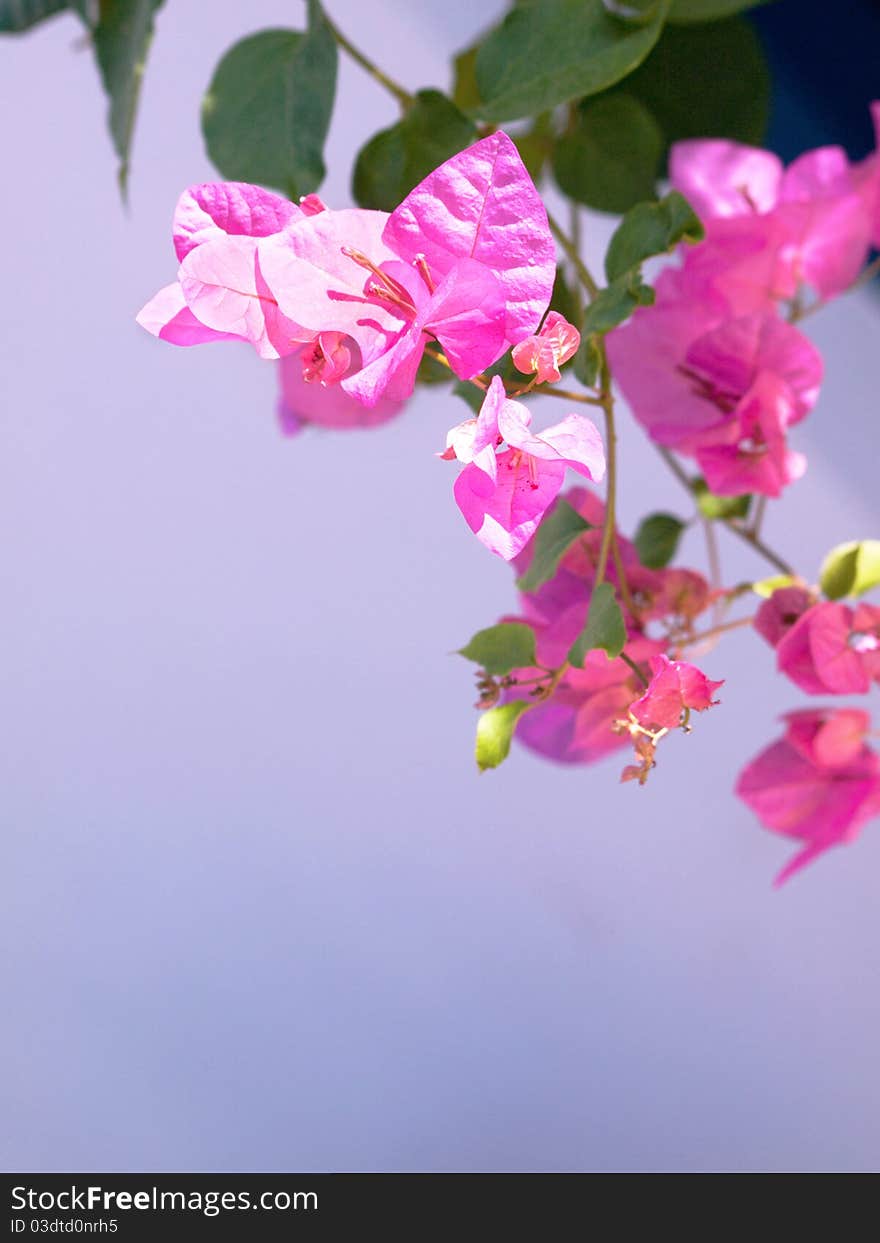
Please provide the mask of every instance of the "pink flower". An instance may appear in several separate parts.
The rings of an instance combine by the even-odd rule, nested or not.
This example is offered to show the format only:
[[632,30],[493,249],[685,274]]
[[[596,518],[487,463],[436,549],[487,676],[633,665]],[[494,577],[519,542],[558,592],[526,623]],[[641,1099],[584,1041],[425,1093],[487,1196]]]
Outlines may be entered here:
[[141,311],[136,320],[151,333],[174,344],[187,346],[217,340],[248,340],[262,357],[276,358],[293,349],[297,340],[307,340],[298,325],[289,321],[279,312],[277,302],[266,284],[259,266],[259,239],[271,237],[304,218],[303,210],[280,196],[245,183],[227,182],[192,186],[181,195],[175,210],[173,222],[174,248],[181,265],[177,282],[162,289]]
[[[616,729],[616,722],[625,716],[641,684],[631,668],[621,659],[609,660],[601,650],[587,653],[583,668],[569,668],[550,700],[535,707],[521,717],[517,727],[517,740],[544,757],[566,764],[593,763],[626,746],[630,740]],[[627,654],[638,663],[643,663],[661,649],[661,643],[637,635],[627,645]],[[531,686],[514,687],[505,694],[508,699],[528,697]],[[535,625],[539,659],[545,660],[547,650],[542,644],[542,628]],[[528,683],[541,670],[516,670],[514,676]]]
[[690,710],[703,711],[718,703],[712,697],[724,681],[711,681],[695,666],[685,661],[671,660],[663,653],[652,658],[650,663],[653,676],[645,693],[631,706],[630,711],[639,724],[653,732],[677,728]]
[[806,464],[802,456],[788,449],[786,431],[804,417],[816,400],[822,373],[821,357],[810,341],[771,310],[730,318],[722,299],[709,289],[694,286],[685,271],[666,271],[658,280],[656,305],[638,310],[628,324],[608,335],[606,348],[616,379],[635,416],[655,441],[696,457],[711,489],[725,496],[754,491],[777,497],[784,486],[802,475]]
[[814,601],[810,593],[805,587],[790,586],[775,590],[761,605],[755,615],[753,624],[755,629],[772,647],[776,647],[784,636]]
[[808,694],[842,694],[867,693],[872,681],[880,680],[880,608],[863,603],[854,609],[837,602],[821,602],[807,609],[779,639],[776,645],[778,668]]
[[328,212],[275,238],[261,249],[261,266],[285,314],[316,333],[335,330],[356,339],[364,365],[344,380],[345,390],[369,406],[385,393],[398,398],[411,394],[419,361],[430,338],[438,340],[455,374],[468,380],[496,361],[510,344],[535,328],[549,301],[555,274],[555,251],[543,206],[512,142],[500,131],[481,141],[432,172],[389,217],[377,212]]
[[864,823],[880,813],[880,758],[863,742],[871,727],[868,714],[852,709],[822,709],[788,713],[786,734],[749,763],[738,778],[736,793],[752,809],[767,828],[802,841],[804,845],[776,877],[777,886],[832,846],[853,841]]
[[[315,382],[314,345],[304,345],[296,352],[280,360],[278,365],[281,391],[277,411],[282,431],[286,435],[295,435],[306,425],[313,424],[337,430],[374,427],[393,418],[403,410],[405,403],[384,397],[373,407],[368,408],[345,392],[338,383]],[[311,380],[306,378],[307,374],[314,376]]]
[[[705,254],[734,237],[742,239],[753,233],[766,257],[765,297],[793,297],[803,284],[813,287],[824,300],[844,291],[853,282],[867,256],[872,230],[876,183],[857,166],[851,166],[841,147],[826,147],[805,153],[785,169],[772,153],[734,143],[715,140],[695,140],[674,144],[669,162],[672,185],[686,195],[708,226]],[[719,269],[718,288],[725,293],[725,272]]]
[[[538,435],[530,430],[531,415],[524,404],[507,399],[502,380],[496,376],[492,381],[477,419],[468,421],[449,432],[445,457],[456,457],[467,463],[454,485],[455,498],[469,526],[489,549],[507,560],[514,558],[531,538],[546,510],[559,493],[568,466],[596,483],[605,475],[605,458],[601,437],[593,422],[573,413]],[[496,446],[506,441],[508,448],[498,454]]]
[[550,311],[537,335],[530,336],[513,347],[512,356],[514,364],[524,374],[535,373],[537,383],[555,383],[561,378],[560,367],[577,353],[580,342],[580,332],[559,313]]

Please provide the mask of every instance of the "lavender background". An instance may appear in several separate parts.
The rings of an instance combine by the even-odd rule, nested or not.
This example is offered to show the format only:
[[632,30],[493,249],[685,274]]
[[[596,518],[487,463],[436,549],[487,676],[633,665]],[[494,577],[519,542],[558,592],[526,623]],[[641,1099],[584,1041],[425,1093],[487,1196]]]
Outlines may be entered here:
[[[617,759],[596,769],[558,770],[518,749],[503,771],[478,778],[471,763],[472,670],[449,652],[514,604],[511,575],[470,537],[451,500],[452,469],[432,456],[460,406],[422,394],[401,420],[377,432],[282,440],[274,423],[275,370],[241,347],[173,350],[136,329],[133,313],[174,271],[168,220],[181,187],[212,176],[197,129],[199,97],[226,46],[256,28],[299,21],[297,3],[174,0],[160,16],[136,137],[129,216],[120,209],[95,70],[69,17],[0,46],[3,117],[0,481],[2,892],[2,1167],[10,1169],[535,1170],[877,1169],[880,1144],[877,826],[776,894],[769,881],[789,851],[729,795],[736,769],[777,732],[774,714],[799,703],[794,689],[772,678],[772,653],[746,635],[735,636],[705,662],[709,675],[728,677],[723,705],[689,737],[670,741],[647,791],[617,786]],[[865,296],[842,302],[809,325],[829,360],[825,395],[797,442],[810,454],[810,471],[768,530],[808,570],[835,540],[876,533],[876,309]],[[333,1],[331,11],[355,41],[388,59],[408,84],[447,83],[447,57],[473,34],[473,4]],[[352,152],[395,108],[358,68],[343,62],[324,196],[344,205]],[[680,500],[637,430],[624,426],[623,521]],[[726,539],[726,574],[732,582],[758,568]],[[610,226],[589,223],[596,258]]]

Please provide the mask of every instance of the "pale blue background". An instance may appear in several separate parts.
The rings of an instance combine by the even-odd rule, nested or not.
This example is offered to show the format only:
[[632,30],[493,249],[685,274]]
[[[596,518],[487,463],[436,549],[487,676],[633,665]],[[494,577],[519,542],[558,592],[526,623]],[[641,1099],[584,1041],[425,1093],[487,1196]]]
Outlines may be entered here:
[[[727,676],[722,708],[667,745],[647,791],[617,785],[618,759],[594,769],[559,770],[518,750],[503,771],[478,778],[471,763],[472,670],[449,652],[514,604],[511,574],[469,535],[451,500],[452,468],[432,455],[464,408],[441,396],[419,396],[402,420],[376,433],[280,439],[274,420],[275,370],[241,347],[176,350],[148,338],[132,321],[143,300],[175,274],[168,220],[181,187],[212,176],[198,136],[198,99],[225,47],[255,28],[299,21],[297,3],[172,0],[160,17],[135,144],[130,215],[120,209],[96,74],[72,18],[61,18],[26,39],[0,41],[2,79],[0,565],[2,592],[0,798],[3,833],[2,1165],[7,1169],[400,1170],[876,1169],[880,1163],[879,826],[775,894],[769,882],[789,851],[729,795],[736,769],[777,732],[774,715],[799,703],[795,689],[773,678],[770,650],[738,634],[705,662],[711,676]],[[809,571],[832,542],[876,530],[877,317],[870,300],[851,298],[809,324],[830,366],[822,403],[798,437],[812,464],[769,533]],[[473,4],[333,1],[330,9],[349,33],[412,86],[447,83],[446,57],[472,34]],[[324,196],[345,205],[352,150],[395,114],[393,104],[354,65],[343,62]],[[675,486],[628,421],[623,436],[622,514],[628,527],[649,507],[680,505]],[[728,579],[762,571],[726,539]],[[594,259],[609,226],[589,226]]]

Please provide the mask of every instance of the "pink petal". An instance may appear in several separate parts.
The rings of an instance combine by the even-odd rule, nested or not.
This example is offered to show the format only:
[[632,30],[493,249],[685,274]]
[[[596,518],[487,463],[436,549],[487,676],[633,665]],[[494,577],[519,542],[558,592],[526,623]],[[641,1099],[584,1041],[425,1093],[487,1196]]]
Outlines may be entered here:
[[303,329],[280,314],[276,301],[261,275],[258,259],[258,239],[242,236],[223,236],[203,243],[189,252],[180,267],[179,280],[187,304],[199,320],[216,331],[234,334],[250,341],[261,357],[272,359],[291,352],[298,343],[310,337]]
[[437,168],[409,194],[388,220],[383,239],[399,256],[410,262],[422,253],[436,281],[443,278],[457,259],[473,258],[493,270],[503,285],[506,307],[505,336],[509,345],[521,340],[536,328],[550,300],[556,269],[555,248],[548,224],[546,211],[512,141],[501,130],[485,138]]
[[224,234],[263,237],[279,232],[293,222],[304,217],[301,208],[279,195],[250,184],[237,182],[220,182],[190,186],[179,198],[174,214],[172,237],[179,262],[196,246]]
[[278,411],[283,431],[288,434],[298,430],[302,423],[311,423],[338,430],[373,427],[388,421],[402,411],[404,403],[381,399],[373,408],[368,408],[343,391],[339,384],[307,383],[303,377],[302,356],[297,352],[279,360],[279,372],[281,395]]
[[457,261],[437,288],[420,314],[419,321],[436,336],[454,372],[462,379],[470,379],[492,364],[505,352],[506,344],[504,334],[505,312],[502,286],[496,276],[482,264],[469,260]]
[[671,185],[683,194],[702,218],[707,219],[769,211],[776,204],[782,177],[782,162],[771,152],[723,140],[689,140],[675,143],[671,149],[669,165]]
[[200,322],[186,304],[179,282],[175,282],[159,291],[142,309],[135,318],[137,323],[158,338],[180,346],[190,346],[218,340],[239,340],[244,339],[236,334],[213,330]]
[[321,331],[336,331],[353,338],[359,346],[364,364],[369,364],[394,345],[412,320],[398,310],[367,299],[365,289],[375,278],[344,252],[349,249],[363,253],[378,267],[396,258],[380,238],[387,216],[379,212],[349,209],[321,212],[260,243],[260,265],[284,315],[308,329],[309,339]]
[[454,491],[456,501],[469,526],[489,549],[506,560],[512,560],[534,534],[544,513],[560,491],[566,468],[562,462],[542,462],[532,478],[527,459],[512,449],[498,456],[498,474],[496,485],[475,465],[466,466],[456,480]]
[[510,446],[542,461],[560,462],[595,482],[601,481],[605,473],[605,456],[602,438],[595,424],[586,417],[575,414],[568,415],[563,420],[538,434],[531,434],[520,412],[526,410],[520,403],[508,400],[499,414],[499,431]]

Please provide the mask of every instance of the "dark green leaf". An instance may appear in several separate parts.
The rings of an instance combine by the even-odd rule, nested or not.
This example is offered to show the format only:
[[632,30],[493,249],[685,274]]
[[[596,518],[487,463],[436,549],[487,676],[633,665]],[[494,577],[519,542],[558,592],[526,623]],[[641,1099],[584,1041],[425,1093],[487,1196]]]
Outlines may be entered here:
[[520,134],[511,134],[524,165],[533,181],[537,184],[542,178],[545,166],[553,153],[555,134],[552,122],[552,113],[542,113],[528,130]]
[[759,39],[747,21],[734,19],[702,26],[667,27],[650,57],[627,81],[626,90],[640,99],[652,114],[670,143],[687,138],[712,136],[760,146],[769,116],[770,78]]
[[451,370],[426,352],[424,353],[417,370],[417,382],[426,385],[437,385],[445,383],[451,383],[454,377]]
[[864,540],[845,543],[833,548],[823,562],[820,574],[821,589],[828,599],[834,600],[849,596],[860,596],[880,583],[880,540]]
[[659,0],[602,0],[604,7],[608,13],[626,23],[641,25],[651,21],[656,15],[659,5]]
[[565,194],[576,201],[598,210],[620,215],[642,200],[652,198],[665,146],[663,135],[650,113],[639,101],[620,90],[587,102],[578,109],[575,125],[558,142],[554,153],[553,168],[556,181]]
[[569,653],[570,663],[581,668],[588,651],[603,649],[611,659],[619,656],[626,642],[626,628],[622,612],[616,599],[613,587],[608,583],[603,583],[594,589],[585,626]]
[[452,100],[459,109],[466,112],[478,109],[480,98],[476,77],[476,61],[478,46],[473,45],[458,53],[453,60],[453,75]]
[[483,402],[485,395],[478,387],[468,382],[458,380],[453,387],[453,394],[463,399],[474,414],[478,414]]
[[732,518],[744,518],[748,514],[752,499],[750,493],[739,496],[719,496],[711,492],[704,480],[698,477],[692,481],[692,485],[699,509],[703,516],[709,519],[725,520]]
[[715,21],[770,1],[768,0],[672,0],[668,20],[673,23],[685,24]]
[[621,324],[640,306],[652,305],[655,299],[654,290],[649,286],[642,284],[640,278],[627,273],[600,291],[587,308],[582,327],[582,337],[605,334]]
[[498,766],[507,758],[519,717],[533,706],[528,700],[515,700],[505,704],[491,708],[481,714],[477,728],[475,754],[477,764],[481,772]]
[[306,33],[277,29],[261,31],[236,43],[220,61],[202,105],[202,129],[210,158],[224,177],[272,186],[295,198],[314,191],[324,177],[323,147],[331,117],[337,70],[337,47],[317,0],[309,0],[309,27]]
[[66,0],[0,0],[0,33],[22,33],[38,23],[71,7]]
[[477,632],[459,654],[476,663],[491,676],[502,676],[517,668],[530,668],[536,666],[535,635],[531,627],[521,622],[504,622]]
[[668,0],[660,0],[647,24],[634,24],[610,15],[601,0],[543,0],[514,8],[480,45],[476,60],[477,87],[482,101],[473,111],[485,120],[497,123],[543,112],[571,99],[600,92],[626,76],[648,55],[658,38],[668,6]]
[[92,42],[109,105],[108,123],[114,147],[120,161],[118,176],[123,198],[126,193],[129,168],[129,155],[145,63],[154,31],[154,15],[165,0],[100,0],[98,21],[92,28]]
[[574,360],[574,368],[575,374],[582,384],[588,387],[595,387],[599,375],[602,363],[601,339],[597,336],[582,334],[581,343]]
[[665,567],[674,557],[685,525],[680,519],[668,513],[660,512],[648,516],[642,520],[635,534],[634,541],[641,563],[648,568],[657,569]]
[[532,542],[532,559],[528,570],[518,581],[517,585],[521,591],[531,593],[553,577],[564,554],[591,526],[567,501],[558,500],[553,508],[540,524]]
[[357,155],[353,175],[353,196],[361,207],[391,212],[413,188],[436,167],[476,140],[476,128],[445,95],[435,90],[424,90],[417,93],[413,103],[401,121],[371,138]]
[[698,242],[704,235],[703,226],[685,198],[678,192],[672,191],[656,203],[641,203],[627,213],[612,237],[605,260],[607,278],[612,281],[637,268],[649,258],[669,252],[681,241]]

